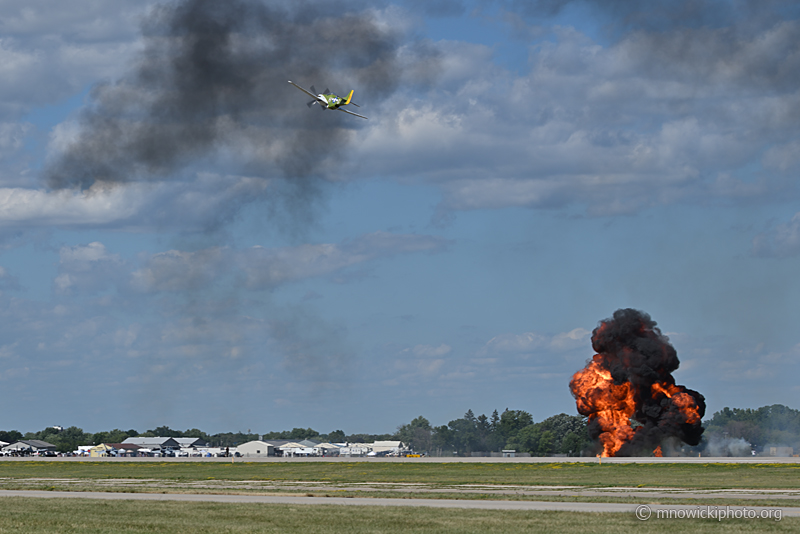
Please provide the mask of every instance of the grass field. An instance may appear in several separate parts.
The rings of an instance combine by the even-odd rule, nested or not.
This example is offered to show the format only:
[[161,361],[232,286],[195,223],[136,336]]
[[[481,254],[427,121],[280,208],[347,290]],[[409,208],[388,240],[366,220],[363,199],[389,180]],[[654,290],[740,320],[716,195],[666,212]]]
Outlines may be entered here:
[[713,520],[663,520],[638,521],[631,513],[604,513],[538,512],[342,506],[310,506],[200,503],[109,501],[62,499],[0,498],[0,533],[23,534],[45,532],[58,532],[63,534],[183,532],[220,534],[225,533],[275,532],[286,533],[319,533],[346,532],[350,534],[377,533],[525,533],[529,532],[598,533],[614,533],[632,531],[639,533],[728,532],[800,532],[800,518],[784,518],[779,522],[772,520],[733,520],[721,522]]
[[417,483],[451,485],[460,484],[560,485],[591,487],[663,487],[709,489],[744,488],[800,489],[800,464],[638,464],[553,463],[549,464],[452,463],[280,462],[271,463],[135,462],[32,462],[0,462],[0,478],[14,479],[35,478],[69,478],[92,479],[119,478],[188,481],[219,480],[310,481],[338,483]]

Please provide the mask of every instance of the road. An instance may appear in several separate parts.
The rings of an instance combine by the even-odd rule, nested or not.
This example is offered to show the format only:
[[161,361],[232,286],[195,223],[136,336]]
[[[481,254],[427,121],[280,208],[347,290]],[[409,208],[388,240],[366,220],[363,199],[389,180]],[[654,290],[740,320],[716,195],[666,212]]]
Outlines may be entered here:
[[[204,502],[309,505],[376,506],[421,507],[501,510],[595,512],[640,513],[642,505],[618,503],[546,502],[536,501],[502,501],[480,500],[368,498],[285,496],[229,495],[193,494],[120,493],[0,490],[0,497],[65,498],[112,500]],[[754,506],[749,506],[745,509],[761,515],[780,510],[780,517],[800,517],[800,508],[786,507],[775,508]],[[707,509],[706,505],[647,505],[647,510],[655,514],[659,510],[688,511]],[[742,507],[728,507],[731,511],[742,510]],[[727,508],[711,506],[712,509]]]

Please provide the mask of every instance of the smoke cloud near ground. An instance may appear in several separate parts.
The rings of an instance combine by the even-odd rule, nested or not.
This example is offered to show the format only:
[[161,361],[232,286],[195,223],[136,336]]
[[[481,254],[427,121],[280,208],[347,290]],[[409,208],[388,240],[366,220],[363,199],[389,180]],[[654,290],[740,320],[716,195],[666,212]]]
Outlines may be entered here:
[[720,457],[741,457],[752,456],[752,445],[743,438],[732,438],[716,436],[712,436],[705,448],[705,452],[707,456]]
[[423,83],[433,74],[437,55],[428,48],[404,41],[404,35],[382,21],[378,12],[349,12],[341,7],[297,1],[286,7],[270,6],[255,0],[182,0],[156,6],[143,21],[143,50],[127,75],[118,80],[96,85],[74,131],[65,133],[45,171],[46,184],[53,189],[74,188],[87,189],[96,184],[113,184],[136,181],[175,179],[183,168],[195,163],[211,164],[225,159],[225,172],[270,178],[285,178],[301,191],[340,159],[360,124],[343,114],[311,112],[304,106],[308,98],[287,83],[289,79],[307,87],[314,84],[319,91],[326,87],[339,93],[355,89],[355,102],[377,104],[391,95],[408,73],[416,83]]

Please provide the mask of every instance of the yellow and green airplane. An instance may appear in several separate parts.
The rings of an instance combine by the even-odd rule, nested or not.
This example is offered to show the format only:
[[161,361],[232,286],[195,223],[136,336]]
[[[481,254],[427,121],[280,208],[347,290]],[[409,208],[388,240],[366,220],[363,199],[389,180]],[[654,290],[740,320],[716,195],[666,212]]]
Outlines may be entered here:
[[340,106],[352,104],[357,107],[361,107],[351,101],[354,90],[351,90],[346,100],[332,93],[327,89],[318,95],[313,85],[311,86],[309,91],[289,80],[290,84],[302,91],[314,99],[307,104],[310,109],[315,104],[319,104],[322,109],[338,110],[364,119],[368,118],[358,114],[341,108]]

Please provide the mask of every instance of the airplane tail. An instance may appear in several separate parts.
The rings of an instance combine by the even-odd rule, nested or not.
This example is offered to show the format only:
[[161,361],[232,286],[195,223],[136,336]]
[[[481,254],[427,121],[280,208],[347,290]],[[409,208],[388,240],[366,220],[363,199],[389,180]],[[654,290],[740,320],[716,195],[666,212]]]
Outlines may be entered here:
[[343,103],[346,105],[350,104],[351,99],[354,92],[354,90],[351,90],[345,102]]

